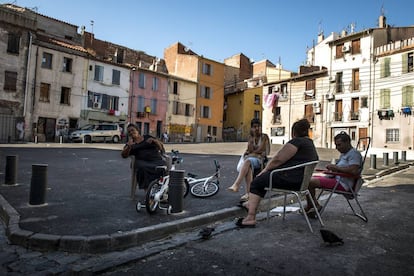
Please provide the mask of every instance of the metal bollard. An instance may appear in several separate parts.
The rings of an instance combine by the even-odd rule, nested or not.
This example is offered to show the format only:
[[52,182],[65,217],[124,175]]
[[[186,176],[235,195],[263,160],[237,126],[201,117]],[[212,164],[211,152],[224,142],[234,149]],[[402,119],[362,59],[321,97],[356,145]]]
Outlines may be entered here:
[[389,166],[389,154],[385,152],[383,154],[383,165],[385,166]]
[[29,204],[34,205],[40,205],[45,203],[46,194],[47,182],[47,169],[48,165],[46,164],[33,164],[32,167],[32,173],[30,191],[30,195]]
[[398,152],[393,152],[393,161],[395,165],[398,165],[399,164],[398,157]]
[[17,161],[18,159],[17,155],[9,155],[11,156],[6,156],[6,160],[5,177],[5,184],[10,185],[18,184],[17,183]]
[[407,161],[406,156],[406,151],[402,151],[401,154],[401,159],[404,163],[405,162]]
[[371,169],[375,169],[377,168],[376,165],[376,154],[371,154],[370,157],[370,167]]
[[182,212],[183,208],[183,204],[184,184],[184,170],[171,170],[169,174],[170,176],[169,180],[168,199],[169,205],[172,207],[171,212],[174,213]]

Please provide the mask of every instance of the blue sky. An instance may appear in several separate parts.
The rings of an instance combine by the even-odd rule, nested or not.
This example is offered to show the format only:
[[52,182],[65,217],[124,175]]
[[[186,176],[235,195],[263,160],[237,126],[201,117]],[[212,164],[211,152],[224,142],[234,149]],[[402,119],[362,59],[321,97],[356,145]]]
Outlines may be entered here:
[[278,0],[210,0],[204,1],[192,0],[34,0],[0,0],[0,4],[13,2],[19,6],[31,8],[36,7],[39,13],[79,26],[85,25],[87,31],[92,32],[91,20],[94,20],[93,31],[95,38],[112,42],[162,58],[164,49],[178,41],[189,47],[199,55],[221,62],[226,58],[239,53],[243,53],[254,61],[268,59],[275,64],[280,60],[285,69],[295,71],[305,60],[307,47],[312,45],[321,29],[326,36],[333,32],[338,32],[354,23],[356,31],[376,27],[382,9],[387,19],[387,24],[394,26],[407,26],[414,25],[414,0],[342,0],[338,1],[316,0],[298,0],[294,1]]

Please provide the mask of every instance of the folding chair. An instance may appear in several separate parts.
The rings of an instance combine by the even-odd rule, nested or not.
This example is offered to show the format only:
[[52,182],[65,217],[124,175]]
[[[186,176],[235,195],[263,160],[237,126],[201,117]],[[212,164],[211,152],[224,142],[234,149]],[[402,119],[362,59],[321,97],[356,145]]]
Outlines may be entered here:
[[[312,161],[289,167],[282,168],[273,170],[270,175],[269,187],[265,189],[269,191],[266,196],[268,200],[267,219],[268,221],[270,216],[271,202],[271,192],[284,194],[283,220],[285,220],[286,209],[287,197],[288,194],[293,194],[297,199],[301,209],[302,213],[304,216],[310,230],[313,234],[313,230],[308,217],[305,211],[300,197],[303,196],[310,195],[308,187],[312,174],[315,168],[319,161]],[[300,168],[304,166],[304,170],[303,179],[299,191],[274,188],[272,179],[274,174],[283,171],[291,170],[293,169]],[[324,226],[323,222],[314,202],[310,196],[309,197],[315,210],[321,226]]]
[[[362,159],[361,167],[358,175],[351,175],[343,173],[339,173],[324,171],[322,173],[330,175],[350,178],[354,180],[353,187],[348,191],[337,190],[340,184],[338,180],[333,188],[322,188],[318,196],[318,200],[325,191],[330,193],[324,205],[320,212],[321,215],[326,208],[333,194],[339,194],[343,195],[351,209],[354,215],[366,222],[369,221],[358,199],[359,191],[363,184],[362,173],[367,155],[371,142],[371,137],[363,137],[359,139],[356,148],[358,150],[366,151]],[[356,211],[349,200],[354,200],[359,208],[360,212],[356,212]]]

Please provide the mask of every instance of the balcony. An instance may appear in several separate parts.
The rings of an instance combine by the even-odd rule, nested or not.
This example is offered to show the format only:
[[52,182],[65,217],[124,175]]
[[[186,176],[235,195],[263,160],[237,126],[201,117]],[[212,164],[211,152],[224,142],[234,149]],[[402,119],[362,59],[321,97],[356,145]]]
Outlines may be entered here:
[[351,111],[350,114],[350,120],[355,120],[353,121],[358,120],[359,120],[359,111]]
[[351,92],[356,91],[360,91],[361,87],[361,85],[359,80],[355,80],[357,81],[351,81],[349,88],[349,89]]
[[335,112],[333,113],[334,117],[334,121],[337,122],[342,122],[343,117],[343,113],[341,112]]

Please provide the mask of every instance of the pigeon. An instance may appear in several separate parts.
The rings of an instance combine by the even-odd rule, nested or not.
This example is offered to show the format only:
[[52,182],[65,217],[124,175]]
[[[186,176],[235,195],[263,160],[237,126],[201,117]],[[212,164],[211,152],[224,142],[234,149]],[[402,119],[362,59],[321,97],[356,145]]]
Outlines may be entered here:
[[199,235],[202,239],[207,240],[211,238],[212,232],[216,229],[212,227],[206,227],[201,230],[200,229]]
[[332,231],[325,229],[320,229],[320,231],[323,241],[328,244],[333,246],[336,245],[342,245],[344,244],[343,239],[339,237],[334,233]]

